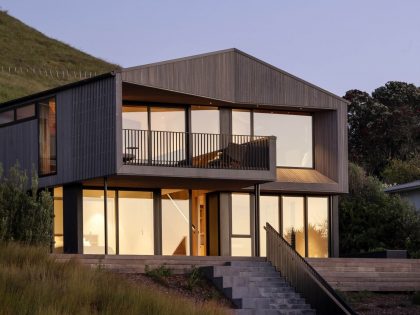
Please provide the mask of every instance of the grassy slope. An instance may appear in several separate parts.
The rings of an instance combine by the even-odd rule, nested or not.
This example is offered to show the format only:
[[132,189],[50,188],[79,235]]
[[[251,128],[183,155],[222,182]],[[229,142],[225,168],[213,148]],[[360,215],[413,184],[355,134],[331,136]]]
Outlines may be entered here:
[[17,67],[25,69],[28,67],[42,69],[96,72],[97,74],[110,71],[119,67],[94,57],[93,57],[59,41],[49,38],[36,30],[28,26],[4,12],[0,11],[0,103],[4,101],[40,91],[73,81],[76,79],[53,79],[49,76],[27,73],[24,69],[23,73],[13,73],[11,74],[1,71],[1,65],[5,69]]
[[198,304],[176,295],[158,293],[145,285],[133,284],[118,276],[99,269],[90,269],[72,261],[68,263],[58,263],[52,260],[44,249],[33,247],[26,247],[13,244],[0,244],[0,314],[116,314],[178,314],[182,315],[195,314],[226,314],[227,310],[213,303]]

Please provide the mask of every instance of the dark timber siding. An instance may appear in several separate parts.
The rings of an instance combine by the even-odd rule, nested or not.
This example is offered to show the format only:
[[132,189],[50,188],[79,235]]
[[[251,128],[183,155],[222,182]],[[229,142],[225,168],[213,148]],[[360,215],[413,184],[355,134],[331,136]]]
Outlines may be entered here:
[[[57,110],[57,175],[41,177],[39,181],[40,187],[54,186],[112,174],[116,172],[115,151],[116,134],[115,87],[114,77],[108,77],[67,88],[49,96],[56,96]],[[24,169],[30,170],[33,163],[38,169],[38,119],[0,128],[0,160],[6,169],[18,159]]]
[[32,169],[32,165],[37,168],[38,154],[38,120],[33,120],[0,128],[0,162],[5,171],[6,171],[18,161],[21,166],[29,171]]
[[234,61],[235,53],[232,51],[226,51],[219,54],[209,54],[194,58],[187,58],[178,60],[168,63],[161,63],[132,68],[122,71],[122,77],[123,81],[175,91],[201,96],[205,96],[220,100],[234,101]]
[[92,82],[59,92],[57,96],[57,127],[58,137],[57,141],[58,147],[57,157],[58,169],[57,175],[41,178],[40,183],[47,186],[78,181],[112,174],[116,172],[115,153],[115,144],[116,140],[115,133],[116,120],[115,103],[115,77],[111,77]]

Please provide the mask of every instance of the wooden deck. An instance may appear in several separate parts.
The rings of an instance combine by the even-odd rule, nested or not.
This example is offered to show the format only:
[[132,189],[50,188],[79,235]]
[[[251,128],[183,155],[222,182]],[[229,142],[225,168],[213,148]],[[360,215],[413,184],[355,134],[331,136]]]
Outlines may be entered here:
[[420,291],[420,259],[385,259],[363,258],[340,258],[318,259],[306,259],[334,288],[343,291],[387,291],[391,292],[406,291]]

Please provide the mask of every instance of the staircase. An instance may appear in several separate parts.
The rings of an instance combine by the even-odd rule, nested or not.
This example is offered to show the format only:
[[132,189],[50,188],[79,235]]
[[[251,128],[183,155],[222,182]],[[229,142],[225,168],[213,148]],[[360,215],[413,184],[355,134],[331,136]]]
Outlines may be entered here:
[[227,297],[231,299],[237,309],[235,314],[244,315],[287,314],[316,314],[305,301],[280,275],[271,264],[265,261],[254,259],[256,260],[235,260],[228,262],[221,266],[210,266],[201,268],[205,276],[213,282],[217,288],[223,292]]

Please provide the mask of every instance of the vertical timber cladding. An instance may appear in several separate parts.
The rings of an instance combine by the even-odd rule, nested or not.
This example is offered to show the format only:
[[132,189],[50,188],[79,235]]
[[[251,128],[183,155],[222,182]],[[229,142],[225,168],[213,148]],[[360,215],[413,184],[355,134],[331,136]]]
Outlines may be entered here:
[[37,160],[38,150],[38,120],[34,119],[29,121],[18,123],[0,128],[0,163],[4,171],[7,172],[10,168],[12,166],[19,162],[21,168],[27,170],[27,174],[31,174],[32,167],[38,168]]
[[57,175],[49,176],[40,178],[40,186],[49,186],[109,175],[116,172],[115,154],[116,146],[116,122],[115,77],[112,76],[85,83],[57,92],[56,96],[57,108]]

